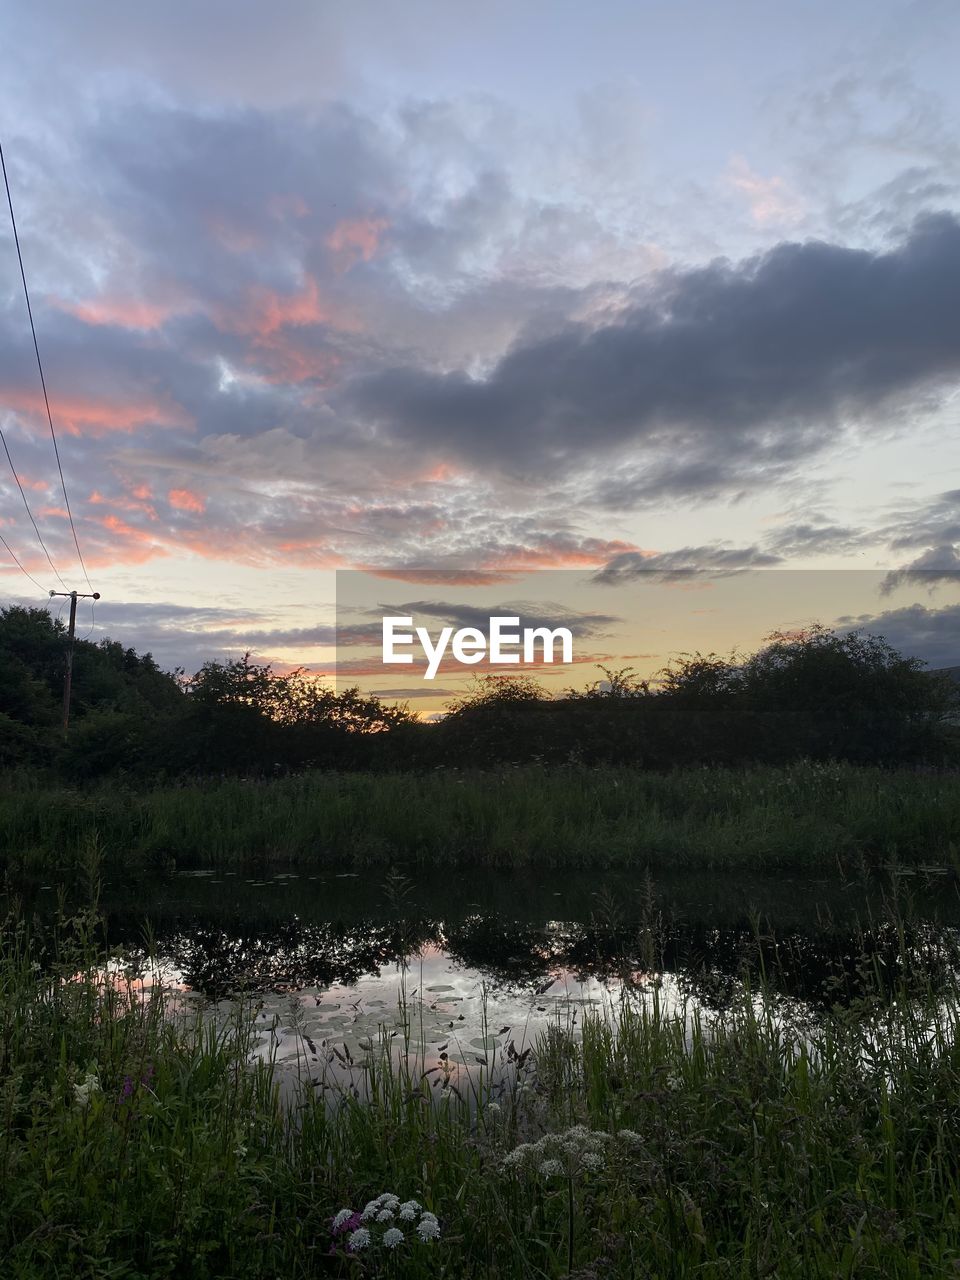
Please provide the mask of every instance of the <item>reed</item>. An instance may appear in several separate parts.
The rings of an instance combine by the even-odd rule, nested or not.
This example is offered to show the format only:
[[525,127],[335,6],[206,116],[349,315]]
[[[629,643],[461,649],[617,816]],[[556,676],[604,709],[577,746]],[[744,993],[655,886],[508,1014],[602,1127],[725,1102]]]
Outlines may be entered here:
[[806,763],[780,768],[683,770],[659,775],[626,768],[527,767],[491,772],[439,771],[423,775],[314,773],[268,781],[235,779],[130,791],[114,784],[75,792],[21,777],[0,785],[0,858],[13,874],[43,875],[81,865],[92,840],[99,841],[106,870],[290,863],[325,865],[384,866],[400,862],[413,866],[664,867],[854,870],[888,864],[955,864],[960,846],[960,775]]
[[141,980],[95,942],[97,917],[87,912],[43,927],[12,913],[3,926],[0,950],[0,1242],[6,1275],[18,1277],[237,1277],[290,1276],[500,1277],[777,1276],[925,1277],[953,1275],[960,1264],[960,1051],[956,973],[949,988],[926,986],[904,945],[902,983],[893,990],[880,973],[854,1004],[802,1019],[767,986],[745,983],[721,1017],[694,1006],[666,1009],[654,995],[633,993],[578,1028],[558,1023],[519,1056],[443,1082],[427,1065],[414,1014],[401,1001],[402,1049],[385,1037],[353,1071],[309,1085],[293,1104],[283,1102],[274,1064],[249,1065],[252,1009],[222,1021]]

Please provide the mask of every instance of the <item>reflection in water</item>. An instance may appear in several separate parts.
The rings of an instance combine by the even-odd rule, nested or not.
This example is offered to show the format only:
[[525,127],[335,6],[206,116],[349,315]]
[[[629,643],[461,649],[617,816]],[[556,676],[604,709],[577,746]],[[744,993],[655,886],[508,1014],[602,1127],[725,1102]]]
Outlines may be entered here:
[[178,877],[150,892],[150,919],[126,898],[106,898],[108,938],[145,971],[157,965],[165,986],[187,990],[214,1021],[255,1009],[260,1053],[319,1072],[350,1069],[381,1042],[394,1053],[413,1042],[424,1069],[438,1087],[455,1081],[455,1071],[517,1060],[538,1032],[556,1023],[577,1030],[587,1009],[613,1015],[622,998],[657,1003],[665,1011],[721,1013],[759,980],[792,1016],[818,1017],[824,1010],[914,982],[925,992],[944,990],[957,969],[960,938],[955,903],[943,885],[919,907],[889,902],[874,886],[830,886],[751,879],[740,886],[731,874],[656,892],[648,882],[598,885],[596,877],[565,877],[561,890],[508,875],[473,883],[465,875],[449,886],[390,883],[389,902],[361,877],[297,877],[291,873],[252,886],[226,875]]
[[865,990],[888,989],[910,977],[936,989],[945,983],[956,961],[959,930],[926,922],[881,921],[858,931],[824,928],[781,935],[747,925],[720,929],[700,923],[615,924],[548,921],[540,926],[477,914],[453,923],[426,920],[302,923],[295,919],[269,929],[251,927],[235,932],[201,926],[154,936],[155,957],[179,974],[183,983],[212,1001],[244,990],[284,994],[305,987],[350,987],[423,954],[444,954],[455,969],[471,972],[489,988],[527,992],[568,973],[575,982],[625,980],[637,975],[671,974],[683,991],[718,1009],[735,997],[744,980],[761,976],[774,992],[819,1008],[857,999]]

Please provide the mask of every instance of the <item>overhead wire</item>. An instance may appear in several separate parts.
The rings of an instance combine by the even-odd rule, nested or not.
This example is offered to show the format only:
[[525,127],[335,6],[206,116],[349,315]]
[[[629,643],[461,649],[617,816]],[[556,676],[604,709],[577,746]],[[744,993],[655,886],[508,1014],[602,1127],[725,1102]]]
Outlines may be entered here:
[[20,493],[26,512],[35,532],[36,536],[50,566],[61,585],[66,589],[66,585],[57,568],[43,539],[36,521],[30,508],[22,483],[14,465],[3,430],[0,427],[0,438],[6,458]]
[[0,167],[3,177],[27,310],[40,379],[45,408],[68,518],[79,562],[86,582],[92,593],[93,589],[83,558],[68,496],[49,400],[26,277],[3,150],[0,142]]
[[48,592],[36,578],[26,569],[2,534],[0,534],[0,541],[1,542],[16,565],[26,577],[46,595]]

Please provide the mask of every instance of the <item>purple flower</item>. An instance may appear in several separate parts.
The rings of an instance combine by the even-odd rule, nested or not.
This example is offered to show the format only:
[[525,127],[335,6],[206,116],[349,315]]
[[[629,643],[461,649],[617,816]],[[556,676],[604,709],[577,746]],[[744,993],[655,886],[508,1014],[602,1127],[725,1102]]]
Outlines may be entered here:
[[126,1102],[132,1097],[134,1090],[134,1083],[132,1077],[125,1075],[120,1097],[121,1101]]

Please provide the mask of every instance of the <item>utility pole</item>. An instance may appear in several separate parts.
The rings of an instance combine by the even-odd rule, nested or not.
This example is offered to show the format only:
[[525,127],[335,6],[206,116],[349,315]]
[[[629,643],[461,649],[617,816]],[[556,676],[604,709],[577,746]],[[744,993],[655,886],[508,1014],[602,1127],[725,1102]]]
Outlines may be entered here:
[[72,685],[72,674],[77,601],[82,598],[100,599],[100,592],[86,593],[79,593],[75,590],[70,592],[58,592],[51,590],[49,593],[50,597],[63,596],[70,599],[70,609],[68,633],[68,641],[65,662],[65,674],[62,725],[62,731],[65,739],[68,732]]

